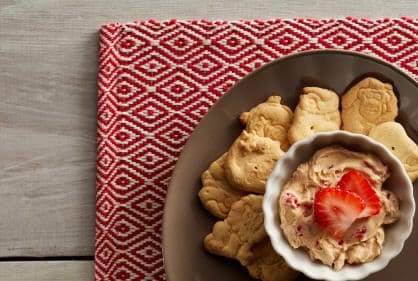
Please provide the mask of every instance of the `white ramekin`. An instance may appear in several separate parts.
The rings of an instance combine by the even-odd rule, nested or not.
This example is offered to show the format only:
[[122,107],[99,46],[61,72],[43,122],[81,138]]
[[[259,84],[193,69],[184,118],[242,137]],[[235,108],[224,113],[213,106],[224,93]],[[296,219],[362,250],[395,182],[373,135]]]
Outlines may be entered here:
[[[303,273],[310,278],[336,281],[345,280],[359,280],[386,267],[390,260],[397,256],[402,250],[404,243],[411,233],[413,225],[413,219],[415,211],[415,204],[413,194],[413,186],[402,164],[387,148],[368,137],[343,131],[333,131],[313,135],[292,145],[288,152],[279,159],[267,182],[263,205],[265,220],[265,227],[276,252],[281,255],[292,268]],[[351,150],[375,153],[390,169],[391,175],[385,183],[385,187],[394,192],[400,198],[400,218],[396,223],[385,228],[385,240],[381,255],[373,261],[359,265],[346,265],[338,272],[319,262],[310,260],[307,252],[302,249],[294,249],[289,245],[280,228],[280,219],[278,211],[278,201],[282,187],[288,180],[296,169],[298,165],[309,160],[316,150],[332,144],[339,144]]]

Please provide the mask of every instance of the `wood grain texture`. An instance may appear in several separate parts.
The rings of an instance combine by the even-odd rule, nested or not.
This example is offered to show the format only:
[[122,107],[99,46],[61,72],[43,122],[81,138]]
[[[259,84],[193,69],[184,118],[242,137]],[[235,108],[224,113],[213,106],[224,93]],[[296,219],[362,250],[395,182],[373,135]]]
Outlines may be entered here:
[[0,280],[15,281],[25,281],[29,280],[34,281],[93,281],[93,261],[35,261],[33,262],[4,262],[0,263]]
[[126,22],[136,19],[204,18],[209,19],[274,18],[311,17],[315,18],[353,16],[370,18],[404,16],[416,16],[418,12],[417,0],[383,1],[372,0],[352,1],[338,1],[332,0],[312,1],[308,9],[304,0],[293,0],[279,1],[275,0],[209,1],[147,1],[129,0],[125,1],[43,0],[32,1],[20,0],[0,0],[0,204],[0,256],[53,256],[94,255],[94,234],[96,115],[96,81],[98,40],[98,30],[101,24],[116,21]]

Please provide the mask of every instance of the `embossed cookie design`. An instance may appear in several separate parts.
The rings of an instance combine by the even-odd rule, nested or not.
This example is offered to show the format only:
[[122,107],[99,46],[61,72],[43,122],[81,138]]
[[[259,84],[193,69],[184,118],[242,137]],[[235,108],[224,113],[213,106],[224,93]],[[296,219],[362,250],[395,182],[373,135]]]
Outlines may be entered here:
[[288,130],[292,121],[293,113],[290,108],[282,104],[281,103],[281,96],[271,96],[264,102],[252,108],[249,112],[245,112],[241,114],[240,119],[243,124],[246,125],[246,130],[259,136],[266,137],[279,141],[283,151],[287,151],[290,146],[287,135]]
[[391,84],[384,83],[374,78],[369,77],[364,79],[347,91],[342,98],[342,115],[343,129],[352,132],[368,135],[370,130],[377,125],[389,121],[394,121],[398,113],[397,100]]
[[339,105],[339,99],[337,94],[330,90],[317,87],[305,87],[302,94],[299,99],[299,102],[295,110],[292,124],[288,133],[288,137],[291,144],[303,139],[315,133],[320,132],[338,130],[340,129],[341,121],[340,114],[338,109]]
[[232,204],[239,200],[246,193],[239,190],[232,188],[226,179],[224,173],[224,165],[227,153],[224,153],[223,155],[213,162],[207,170],[201,175],[202,187],[198,195],[204,207],[212,214],[217,217],[222,219],[226,217],[230,210]]
[[246,266],[250,274],[254,278],[259,279],[263,281],[290,281],[294,280],[298,276],[298,272],[289,267],[286,263],[283,258],[276,253],[271,244],[269,238],[265,238],[264,240],[254,246],[252,250],[254,254],[254,259],[251,263]]
[[405,130],[402,125],[396,122],[385,122],[375,127],[370,131],[369,136],[379,142],[386,146],[403,164],[412,182],[418,178],[418,147],[416,143],[408,136]]
[[261,137],[253,133],[249,133],[244,130],[242,134],[235,141],[228,152],[224,165],[226,178],[231,185],[235,188],[247,192],[264,193],[267,179],[273,169],[276,162],[283,153],[280,147],[280,143],[269,138]]
[[214,254],[236,259],[243,265],[246,266],[254,258],[254,254],[251,250],[252,246],[267,237],[264,227],[264,217],[262,207],[263,196],[259,195],[247,195],[232,205],[231,211],[224,220],[216,223],[213,228],[212,233],[208,234],[204,239],[204,246],[207,251]]

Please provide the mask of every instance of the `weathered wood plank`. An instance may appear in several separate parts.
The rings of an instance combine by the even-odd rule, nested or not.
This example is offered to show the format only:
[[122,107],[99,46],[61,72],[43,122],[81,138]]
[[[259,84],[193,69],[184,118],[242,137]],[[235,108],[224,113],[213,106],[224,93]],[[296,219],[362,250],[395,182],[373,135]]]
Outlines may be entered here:
[[0,280],[17,281],[29,280],[34,281],[93,281],[93,261],[33,261],[31,262],[4,262],[0,263]]
[[33,256],[92,255],[94,250],[95,158],[96,73],[97,65],[97,32],[100,24],[115,21],[123,22],[138,19],[200,18],[213,19],[267,18],[320,17],[364,16],[373,18],[388,16],[416,16],[418,12],[417,0],[383,1],[345,1],[325,0],[312,2],[307,10],[305,0],[293,0],[279,1],[275,0],[209,1],[168,1],[164,0],[148,1],[128,0],[124,1],[44,0],[31,1],[19,0],[0,0],[0,219],[0,256]]

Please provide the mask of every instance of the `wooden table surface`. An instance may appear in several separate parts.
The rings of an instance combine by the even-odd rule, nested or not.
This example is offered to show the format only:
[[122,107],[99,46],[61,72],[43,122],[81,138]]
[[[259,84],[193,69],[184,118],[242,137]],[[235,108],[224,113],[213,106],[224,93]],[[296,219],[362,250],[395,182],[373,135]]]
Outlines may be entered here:
[[239,1],[160,1],[131,0],[127,1],[41,0],[34,1],[20,0],[0,0],[0,261],[0,280],[74,280],[81,281],[93,279],[95,201],[96,83],[98,40],[98,30],[101,24],[116,21],[124,22],[139,19],[188,19],[192,18],[221,19],[258,19],[305,17],[322,18],[351,16],[372,18],[405,16],[418,17],[418,0],[383,1],[371,0],[354,1],[316,0],[307,7],[304,0],[268,1],[245,0]]

